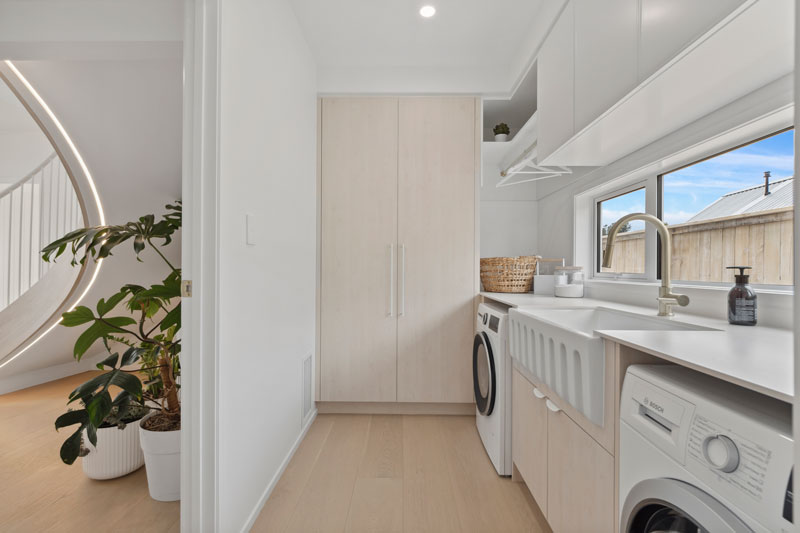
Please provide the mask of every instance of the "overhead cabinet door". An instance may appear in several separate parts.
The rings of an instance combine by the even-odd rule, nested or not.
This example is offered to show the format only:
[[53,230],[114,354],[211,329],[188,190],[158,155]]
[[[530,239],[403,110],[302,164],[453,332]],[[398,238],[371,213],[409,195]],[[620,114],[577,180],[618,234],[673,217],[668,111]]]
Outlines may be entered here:
[[395,312],[397,217],[398,125],[398,100],[391,98],[343,98],[322,100],[321,130],[321,277],[320,281],[321,397],[322,401],[397,401],[396,355],[397,323]]
[[406,402],[471,402],[473,395],[471,387],[471,353],[474,324],[475,264],[475,98],[406,98],[399,101],[399,153],[398,242],[399,246],[398,269],[400,273],[398,289],[398,400]]

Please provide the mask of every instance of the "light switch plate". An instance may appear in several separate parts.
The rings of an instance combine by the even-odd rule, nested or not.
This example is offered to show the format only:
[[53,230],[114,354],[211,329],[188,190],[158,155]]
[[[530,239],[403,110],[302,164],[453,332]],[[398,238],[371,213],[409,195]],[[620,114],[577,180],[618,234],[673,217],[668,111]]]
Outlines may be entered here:
[[251,214],[246,214],[246,245],[255,245],[257,240],[257,235],[255,216]]

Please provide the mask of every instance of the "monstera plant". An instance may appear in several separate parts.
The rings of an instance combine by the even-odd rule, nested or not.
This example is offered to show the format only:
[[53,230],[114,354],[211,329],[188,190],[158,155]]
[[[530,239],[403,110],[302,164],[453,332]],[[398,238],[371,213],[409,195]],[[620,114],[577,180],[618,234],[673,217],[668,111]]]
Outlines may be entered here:
[[72,408],[55,420],[56,429],[77,427],[63,443],[60,451],[61,459],[69,465],[88,452],[83,441],[84,434],[93,447],[102,448],[103,442],[98,445],[98,430],[115,426],[121,428],[138,419],[148,410],[156,411],[141,422],[141,428],[153,431],[168,431],[180,429],[180,403],[177,379],[180,373],[180,339],[181,315],[180,296],[181,270],[173,265],[161,250],[173,243],[173,236],[181,228],[182,218],[181,202],[166,206],[167,213],[158,221],[154,215],[147,215],[127,224],[89,227],[73,231],[42,249],[42,260],[53,261],[66,252],[70,254],[72,266],[91,261],[110,260],[113,250],[126,242],[131,244],[139,262],[145,249],[150,249],[160,257],[167,269],[167,274],[162,282],[148,286],[125,284],[115,293],[98,301],[94,308],[78,306],[62,315],[61,326],[84,328],[74,345],[73,356],[78,361],[93,348],[100,348],[108,354],[97,366],[102,372],[79,386],[69,395],[68,405]]

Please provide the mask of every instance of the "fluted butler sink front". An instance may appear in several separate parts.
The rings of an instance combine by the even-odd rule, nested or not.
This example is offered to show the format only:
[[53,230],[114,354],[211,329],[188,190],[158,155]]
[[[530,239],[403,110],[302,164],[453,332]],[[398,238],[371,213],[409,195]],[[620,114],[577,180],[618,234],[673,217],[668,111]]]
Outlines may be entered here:
[[604,341],[597,332],[605,330],[669,331],[674,330],[696,331],[710,329],[665,318],[638,314],[601,307],[592,308],[550,309],[511,309],[509,313],[510,326],[509,335],[509,346],[512,357],[528,371],[558,394],[560,398],[574,407],[598,426],[603,426],[605,373]]

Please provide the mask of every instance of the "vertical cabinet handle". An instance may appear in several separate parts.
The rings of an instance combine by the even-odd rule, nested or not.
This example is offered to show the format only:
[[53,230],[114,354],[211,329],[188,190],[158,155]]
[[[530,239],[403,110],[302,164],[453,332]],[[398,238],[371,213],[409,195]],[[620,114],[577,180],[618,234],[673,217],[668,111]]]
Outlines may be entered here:
[[405,268],[406,258],[405,245],[401,243],[400,248],[401,262],[400,283],[401,285],[399,291],[400,305],[398,313],[398,316],[405,316]]
[[557,413],[561,411],[561,409],[549,399],[546,399],[546,405],[549,410],[555,413]]
[[388,289],[389,293],[388,302],[389,302],[387,314],[388,317],[392,317],[394,314],[394,289],[395,281],[394,283],[395,269],[394,244],[388,244],[389,252],[389,280]]

